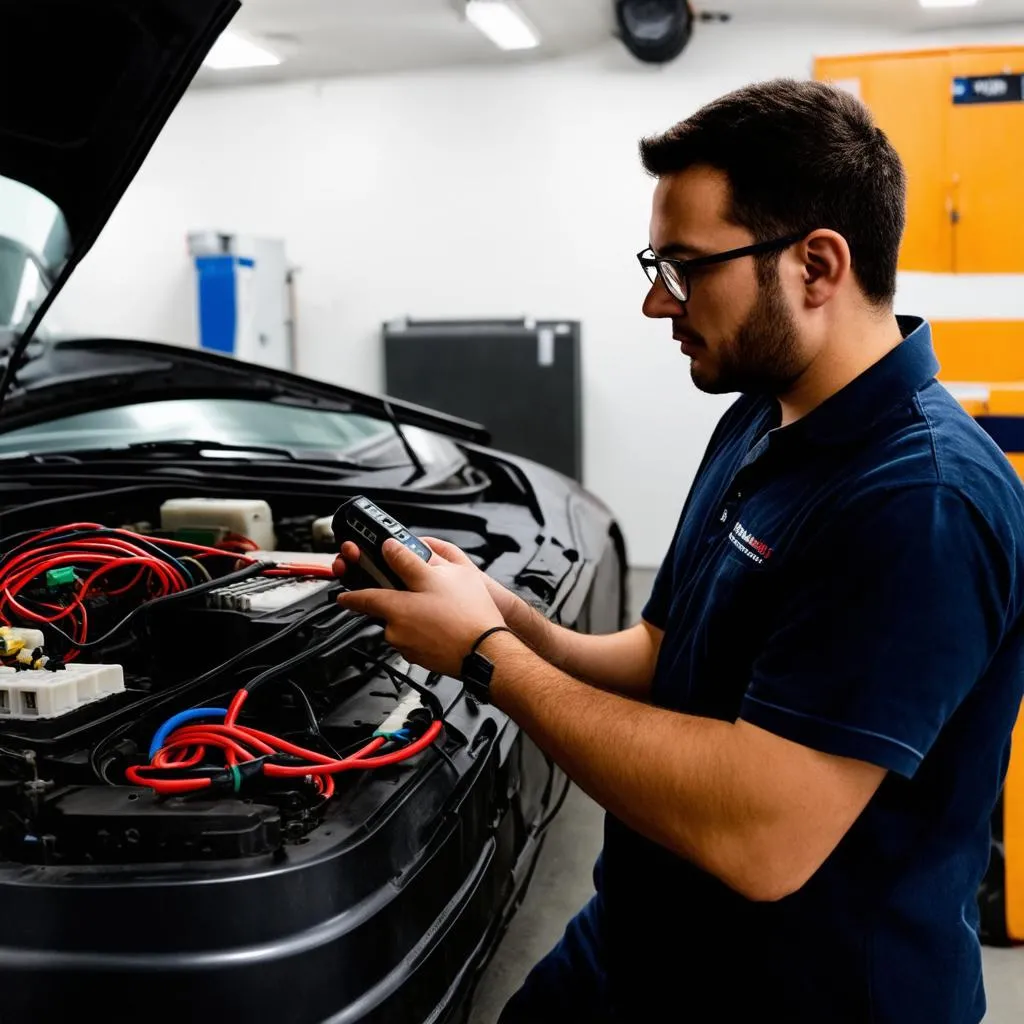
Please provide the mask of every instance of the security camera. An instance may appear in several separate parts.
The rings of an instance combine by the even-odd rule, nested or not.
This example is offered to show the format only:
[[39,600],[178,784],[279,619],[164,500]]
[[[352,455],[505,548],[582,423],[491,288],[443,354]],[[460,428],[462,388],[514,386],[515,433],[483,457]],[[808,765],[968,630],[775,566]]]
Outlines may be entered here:
[[688,0],[616,0],[616,14],[622,40],[630,52],[641,61],[652,63],[666,63],[679,56],[689,41],[693,30],[694,14]]

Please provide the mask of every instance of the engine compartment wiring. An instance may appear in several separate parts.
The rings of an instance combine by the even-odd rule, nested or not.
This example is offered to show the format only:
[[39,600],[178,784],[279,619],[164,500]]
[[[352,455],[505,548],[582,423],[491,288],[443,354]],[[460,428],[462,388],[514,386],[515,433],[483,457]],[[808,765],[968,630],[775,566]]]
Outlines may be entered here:
[[[124,787],[146,788],[157,799],[134,806],[151,809],[156,832],[145,839],[149,856],[157,856],[174,820],[159,815],[200,815],[234,800],[278,810],[285,841],[300,841],[332,813],[328,806],[350,790],[339,779],[404,766],[429,750],[458,777],[459,771],[446,747],[466,744],[459,729],[448,729],[434,676],[422,681],[384,640],[382,624],[337,606],[333,598],[342,587],[325,555],[293,543],[294,553],[260,545],[231,529],[153,528],[144,512],[130,527],[113,527],[85,519],[0,539],[0,779],[9,778],[5,848],[9,856],[54,860],[87,855],[68,846],[60,807],[77,807],[72,795],[82,787],[101,786],[86,814],[102,820],[125,800]],[[46,845],[16,843],[18,836],[58,835]],[[103,855],[101,837],[80,840],[81,849]],[[241,852],[245,847],[244,831],[225,843]],[[36,788],[18,789],[31,774]],[[202,858],[205,845],[188,853]]]
[[[168,538],[155,538],[94,523],[78,522],[29,535],[0,555],[0,620],[6,624],[47,625],[70,646],[63,660],[74,660],[81,651],[105,644],[141,612],[184,595],[195,597],[210,590],[257,576],[333,579],[330,568],[320,565],[265,563],[247,554],[240,554],[238,548],[251,550],[253,545],[244,538],[230,536],[223,547],[211,547]],[[129,613],[99,637],[91,636],[87,606],[90,599],[128,597],[136,603]],[[215,574],[210,567],[218,558],[228,571]]]
[[[261,774],[269,778],[309,778],[326,800],[335,793],[334,775],[345,771],[386,767],[412,758],[432,745],[442,735],[442,721],[434,720],[417,737],[404,730],[389,737],[375,736],[352,756],[339,758],[325,755],[261,730],[239,724],[238,717],[250,691],[238,690],[228,709],[193,709],[175,716],[162,726],[154,738],[150,765],[130,766],[125,773],[127,780],[165,795],[192,793],[218,786],[239,793],[245,779]],[[207,762],[210,750],[219,750],[224,764],[211,765]],[[224,717],[223,723],[189,724],[197,718]]]

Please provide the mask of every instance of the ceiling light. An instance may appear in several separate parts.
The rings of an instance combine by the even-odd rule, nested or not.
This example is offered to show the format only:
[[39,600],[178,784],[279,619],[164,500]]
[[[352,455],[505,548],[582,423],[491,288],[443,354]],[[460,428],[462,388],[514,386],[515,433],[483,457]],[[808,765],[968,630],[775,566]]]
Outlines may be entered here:
[[518,8],[509,0],[468,0],[466,7],[466,16],[471,23],[497,46],[504,50],[517,50],[535,48],[540,44],[540,36]]
[[280,64],[282,60],[270,51],[226,29],[212,47],[203,63],[207,67],[219,70],[273,66]]
[[919,0],[920,6],[924,8],[944,8],[975,6],[980,0]]

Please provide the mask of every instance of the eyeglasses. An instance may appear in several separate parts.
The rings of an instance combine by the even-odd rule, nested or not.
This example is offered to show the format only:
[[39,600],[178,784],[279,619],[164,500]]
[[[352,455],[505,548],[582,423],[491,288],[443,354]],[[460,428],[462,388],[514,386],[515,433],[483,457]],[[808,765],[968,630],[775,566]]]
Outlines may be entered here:
[[803,239],[806,232],[689,260],[658,257],[650,247],[637,254],[638,261],[652,284],[660,278],[671,296],[683,304],[687,303],[690,296],[689,271],[737,259],[742,257],[780,251]]

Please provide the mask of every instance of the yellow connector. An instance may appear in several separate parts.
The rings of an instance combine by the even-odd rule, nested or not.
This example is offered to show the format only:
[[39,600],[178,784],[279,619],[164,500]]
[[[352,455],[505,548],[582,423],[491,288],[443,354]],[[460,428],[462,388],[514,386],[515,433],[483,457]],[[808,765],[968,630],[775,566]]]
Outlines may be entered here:
[[0,636],[0,654],[7,656],[16,654],[25,648],[25,644],[24,640],[18,637],[9,634]]

